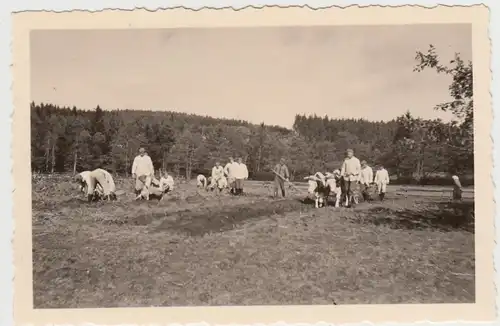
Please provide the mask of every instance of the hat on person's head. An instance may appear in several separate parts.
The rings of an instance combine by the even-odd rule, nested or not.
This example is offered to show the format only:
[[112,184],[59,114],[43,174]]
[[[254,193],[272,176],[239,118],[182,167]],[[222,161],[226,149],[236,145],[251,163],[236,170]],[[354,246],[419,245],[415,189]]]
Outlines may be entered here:
[[349,147],[346,151],[348,154],[348,152],[352,152],[353,154],[354,150],[350,148]]
[[139,153],[145,153],[146,151],[144,147],[140,147],[139,149]]
[[367,161],[366,160],[362,160],[361,162],[362,166],[363,164],[367,164]]

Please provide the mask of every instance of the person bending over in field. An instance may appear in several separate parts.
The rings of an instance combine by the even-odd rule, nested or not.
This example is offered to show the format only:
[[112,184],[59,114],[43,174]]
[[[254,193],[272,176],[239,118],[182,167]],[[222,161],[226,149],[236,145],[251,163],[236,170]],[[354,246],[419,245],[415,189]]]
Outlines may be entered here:
[[138,198],[144,194],[148,200],[148,195],[146,194],[149,190],[151,182],[154,177],[154,169],[153,164],[151,158],[147,154],[144,148],[139,148],[139,155],[135,157],[132,166],[132,177],[135,181],[135,193]]
[[354,156],[354,152],[351,148],[346,151],[346,157],[342,165],[341,170],[341,175],[345,181],[347,198],[346,201],[347,207],[351,202],[351,204],[356,203],[354,193],[361,171],[361,165],[359,159]]
[[207,179],[203,174],[199,174],[197,177],[197,187],[200,188],[206,189],[207,185]]
[[377,190],[379,195],[379,199],[382,201],[384,200],[386,191],[386,188],[390,181],[389,175],[387,170],[386,170],[381,164],[379,169],[376,173],[374,181],[377,186]]
[[85,171],[76,175],[75,180],[79,183],[81,187],[81,191],[86,193],[88,202],[89,202],[103,198],[106,200],[116,200],[116,189],[114,181],[110,173],[103,169],[98,168],[92,171]]

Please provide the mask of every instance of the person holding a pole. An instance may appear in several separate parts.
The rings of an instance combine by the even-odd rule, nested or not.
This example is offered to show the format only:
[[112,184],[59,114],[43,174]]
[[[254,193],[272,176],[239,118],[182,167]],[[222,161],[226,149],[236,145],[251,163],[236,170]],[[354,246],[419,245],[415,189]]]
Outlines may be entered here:
[[288,168],[285,163],[285,159],[281,158],[279,163],[277,164],[273,170],[275,174],[274,185],[274,197],[278,197],[281,192],[282,198],[286,197],[285,182],[289,182],[289,172]]

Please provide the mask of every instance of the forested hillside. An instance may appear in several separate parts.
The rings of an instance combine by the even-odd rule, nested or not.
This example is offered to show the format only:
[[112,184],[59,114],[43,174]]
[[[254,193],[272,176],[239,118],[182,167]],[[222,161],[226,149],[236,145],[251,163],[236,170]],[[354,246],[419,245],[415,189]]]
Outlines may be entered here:
[[457,55],[451,67],[441,66],[432,46],[426,54],[417,53],[417,72],[429,67],[453,76],[450,92],[454,100],[448,103],[438,104],[435,109],[452,111],[460,122],[445,123],[439,120],[424,120],[413,117],[410,112],[386,122],[374,122],[357,119],[332,119],[328,117],[297,115],[292,130],[276,126],[256,125],[243,121],[163,111],[102,110],[99,106],[90,111],[55,106],[50,104],[31,103],[31,165],[34,172],[74,172],[101,167],[115,173],[130,174],[131,165],[139,147],[144,146],[153,160],[156,169],[165,169],[174,174],[191,178],[194,173],[207,172],[218,159],[224,164],[229,156],[242,157],[246,162],[252,177],[256,179],[271,179],[270,169],[283,156],[287,158],[291,174],[296,178],[318,171],[332,170],[339,167],[347,148],[353,148],[357,157],[368,161],[371,165],[384,164],[391,174],[406,182],[427,183],[432,175],[450,173],[471,174],[473,170],[473,139],[472,64],[465,65]]
[[[296,116],[293,130],[263,124],[255,125],[242,121],[221,119],[171,112],[137,111],[107,111],[98,107],[92,111],[64,108],[45,104],[37,105],[33,103],[31,109],[32,121],[31,136],[32,170],[42,172],[52,172],[79,171],[101,167],[117,173],[127,174],[130,170],[132,161],[140,146],[145,146],[153,160],[156,169],[166,169],[175,174],[181,174],[188,178],[195,172],[205,171],[211,168],[216,160],[226,161],[229,156],[241,156],[247,163],[252,174],[269,171],[281,156],[286,157],[292,174],[296,177],[316,171],[332,170],[339,167],[347,148],[353,147],[358,157],[374,164],[383,164],[395,175],[419,178],[424,178],[437,172],[447,172],[451,169],[460,167],[453,163],[457,158],[451,146],[443,146],[445,139],[432,138],[428,128],[419,135],[405,126],[421,122],[408,114],[389,122],[373,122],[351,119],[343,120],[312,116]],[[434,133],[448,131],[451,126],[437,121],[421,121],[431,124]],[[419,142],[415,145],[426,147],[421,152],[413,150],[409,138]]]

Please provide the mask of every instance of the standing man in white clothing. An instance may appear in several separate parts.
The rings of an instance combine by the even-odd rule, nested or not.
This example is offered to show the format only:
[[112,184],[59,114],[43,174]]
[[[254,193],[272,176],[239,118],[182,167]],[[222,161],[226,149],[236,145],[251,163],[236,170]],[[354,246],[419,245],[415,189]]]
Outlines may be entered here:
[[237,195],[241,195],[243,192],[243,186],[244,180],[248,179],[248,171],[247,167],[243,162],[241,156],[233,166],[235,167],[234,169],[235,175],[234,173],[235,181],[235,187],[234,185],[235,190],[234,194]]
[[376,183],[378,192],[380,200],[383,201],[385,196],[386,190],[386,186],[389,184],[390,180],[388,172],[381,164],[380,168],[376,173],[374,181]]
[[361,191],[363,198],[366,202],[371,200],[369,192],[370,185],[373,183],[373,178],[374,178],[372,169],[367,163],[364,159],[361,163],[361,170],[359,182],[361,186]]
[[141,196],[141,192],[148,197],[147,193],[151,184],[152,179],[154,176],[154,167],[151,158],[147,154],[144,148],[139,148],[139,155],[135,157],[133,162],[132,169],[132,177],[135,181],[135,192],[137,196]]
[[229,157],[229,162],[225,165],[224,170],[224,175],[226,176],[230,190],[231,195],[232,194],[236,194],[235,183],[235,179],[234,172],[237,163],[234,161],[233,157]]
[[354,152],[351,148],[346,151],[347,156],[344,161],[341,168],[341,175],[345,181],[346,187],[347,201],[347,205],[349,205],[349,201],[354,201],[354,192],[361,173],[361,164],[358,158],[354,157]]

